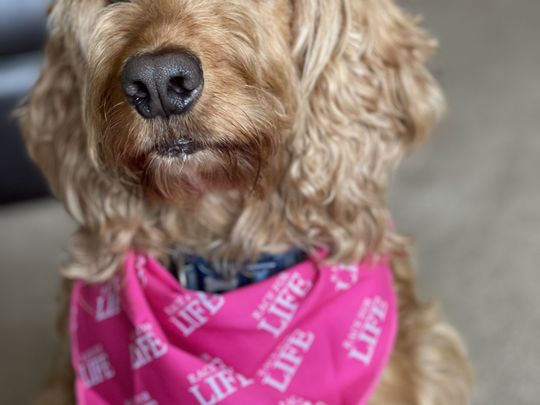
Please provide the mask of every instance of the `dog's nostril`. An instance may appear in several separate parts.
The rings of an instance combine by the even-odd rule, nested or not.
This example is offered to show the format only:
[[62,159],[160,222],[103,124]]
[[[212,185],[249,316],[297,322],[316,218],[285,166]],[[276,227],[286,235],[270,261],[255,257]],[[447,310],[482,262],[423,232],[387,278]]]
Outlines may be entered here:
[[146,118],[151,118],[152,116],[151,108],[150,103],[150,93],[148,87],[141,81],[136,80],[136,81],[124,83],[124,91],[129,101],[137,111],[140,114]]
[[148,103],[150,98],[150,94],[148,89],[145,84],[139,81],[136,81],[130,85],[126,86],[125,91],[126,95],[131,99],[131,103],[137,108],[144,104]]
[[168,88],[178,95],[183,96],[188,96],[196,87],[191,84],[189,80],[183,77],[174,77],[169,80]]
[[129,96],[133,96],[132,97],[141,99],[142,98],[147,98],[149,97],[149,93],[148,89],[145,84],[140,81],[136,81],[129,87],[127,92]]

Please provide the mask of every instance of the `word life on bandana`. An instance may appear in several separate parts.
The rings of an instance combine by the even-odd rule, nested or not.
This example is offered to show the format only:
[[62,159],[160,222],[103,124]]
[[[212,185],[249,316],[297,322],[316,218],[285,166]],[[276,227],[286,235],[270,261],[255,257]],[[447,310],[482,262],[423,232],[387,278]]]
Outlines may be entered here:
[[70,326],[73,365],[76,373],[76,393],[78,403],[84,405],[218,405],[268,404],[279,405],[362,405],[368,401],[392,350],[396,331],[397,312],[390,268],[386,260],[352,266],[320,266],[309,259],[264,281],[218,295],[184,289],[159,262],[150,257],[132,252],[127,255],[123,271],[105,284],[87,284],[81,281],[75,282],[71,297]]

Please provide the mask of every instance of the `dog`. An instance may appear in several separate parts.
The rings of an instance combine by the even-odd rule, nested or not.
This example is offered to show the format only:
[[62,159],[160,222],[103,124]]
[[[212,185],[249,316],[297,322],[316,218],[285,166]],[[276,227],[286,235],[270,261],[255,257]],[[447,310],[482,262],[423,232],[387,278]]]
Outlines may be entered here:
[[[142,251],[148,263],[165,268],[180,266],[180,279],[185,269],[175,258],[193,257],[215,266],[224,283],[234,280],[242,263],[256,263],[261,255],[279,256],[289,251],[305,253],[320,268],[386,260],[391,270],[399,322],[392,353],[367,400],[368,404],[468,404],[472,378],[464,348],[457,334],[433,305],[422,303],[415,294],[415,277],[411,266],[408,240],[396,231],[384,197],[388,178],[406,152],[427,137],[445,107],[440,89],[424,65],[437,45],[412,17],[390,0],[123,0],[54,0],[50,10],[50,29],[41,76],[18,115],[29,154],[44,173],[52,190],[78,225],[69,245],[69,258],[62,270],[66,283],[60,327],[69,348],[68,325],[69,299],[75,289],[106,285],[119,276],[128,256]],[[75,402],[73,360],[61,353],[51,380],[37,402],[55,404]],[[204,398],[193,391],[174,403],[247,403],[231,396]],[[290,398],[281,403],[315,403],[316,398]],[[127,403],[154,403],[148,393]],[[252,382],[256,376],[234,376],[230,381]],[[263,396],[248,403],[276,403]],[[342,397],[336,404],[359,403]],[[345,279],[343,290],[358,280]],[[233,292],[244,290],[233,283]],[[114,403],[88,400],[84,403]]]

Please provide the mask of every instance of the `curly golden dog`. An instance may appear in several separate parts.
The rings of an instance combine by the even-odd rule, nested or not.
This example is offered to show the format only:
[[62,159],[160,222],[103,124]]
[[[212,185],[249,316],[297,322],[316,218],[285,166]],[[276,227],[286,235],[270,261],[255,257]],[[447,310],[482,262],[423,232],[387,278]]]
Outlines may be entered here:
[[[357,263],[369,255],[390,257],[399,304],[399,330],[392,354],[369,404],[468,404],[471,374],[459,338],[434,307],[420,302],[414,292],[414,273],[408,263],[408,241],[393,228],[385,197],[388,176],[411,147],[426,139],[445,104],[440,90],[424,64],[437,45],[412,18],[390,0],[55,0],[50,10],[50,32],[43,71],[19,117],[29,152],[47,178],[52,191],[79,225],[69,247],[70,257],[62,271],[66,280],[107,281],[118,271],[127,251],[144,251],[168,266],[171,245],[213,263],[250,261],[264,253],[278,254],[294,247],[310,254],[326,249],[325,263]],[[68,361],[62,359],[40,401],[52,404],[73,403],[73,373]]]

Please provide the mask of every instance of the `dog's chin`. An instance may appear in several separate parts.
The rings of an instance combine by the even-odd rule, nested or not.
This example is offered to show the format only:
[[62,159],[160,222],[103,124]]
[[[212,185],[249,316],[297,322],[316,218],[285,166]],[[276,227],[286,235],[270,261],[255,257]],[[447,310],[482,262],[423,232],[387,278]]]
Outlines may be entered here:
[[141,184],[146,195],[155,201],[164,202],[175,205],[193,205],[199,203],[208,193],[225,192],[236,190],[254,190],[261,170],[259,157],[245,150],[241,147],[205,144],[197,142],[188,138],[181,138],[173,142],[160,144],[144,155],[139,161],[141,177]]

